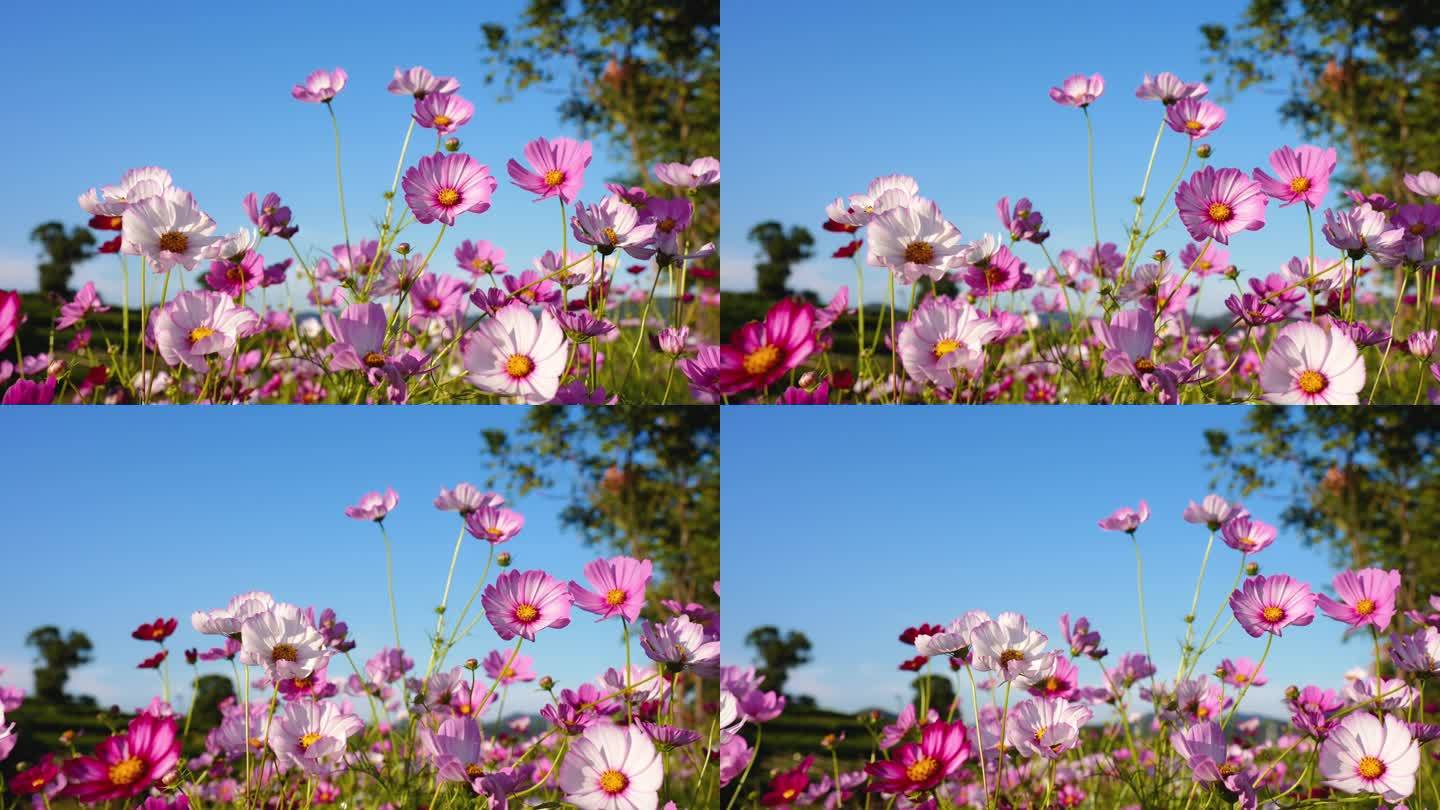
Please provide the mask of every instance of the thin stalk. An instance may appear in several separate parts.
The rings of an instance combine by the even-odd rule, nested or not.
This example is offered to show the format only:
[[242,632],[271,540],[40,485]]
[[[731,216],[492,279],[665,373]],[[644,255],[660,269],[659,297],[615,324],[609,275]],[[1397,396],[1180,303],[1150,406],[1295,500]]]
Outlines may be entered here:
[[387,582],[394,631],[397,650],[403,648],[400,638],[398,619],[398,612],[393,581],[393,562],[392,545],[383,524],[383,520],[377,520],[376,522],[380,529],[385,546],[386,558]]
[[342,218],[342,224],[347,252],[347,256],[350,255],[350,239],[348,231],[348,218],[346,213],[345,198],[341,165],[341,147],[340,132],[337,119],[331,101],[326,101],[325,105],[331,117],[335,143],[336,157],[336,172],[340,211]]

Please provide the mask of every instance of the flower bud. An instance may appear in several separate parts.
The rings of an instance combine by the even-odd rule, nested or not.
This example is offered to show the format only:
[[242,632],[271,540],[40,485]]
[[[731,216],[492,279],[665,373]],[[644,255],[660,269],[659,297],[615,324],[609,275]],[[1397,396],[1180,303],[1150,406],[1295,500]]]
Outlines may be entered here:
[[1197,156],[1202,159],[1206,159],[1212,155],[1212,147],[1208,144],[1203,144],[1196,148],[1196,152]]
[[463,667],[469,671],[474,672],[479,666],[479,662],[476,658],[472,657],[465,660]]
[[411,245],[407,242],[401,242],[394,247],[395,252],[403,256],[408,255],[411,251]]
[[1257,563],[1251,562],[1246,565],[1246,576],[1252,576],[1258,574],[1260,569]]
[[509,552],[501,552],[497,554],[496,561],[501,568],[507,567],[511,564],[512,558]]
[[537,683],[542,690],[549,692],[554,686],[554,680],[549,676],[542,676]]
[[1287,700],[1293,701],[1297,699],[1300,693],[1300,691],[1298,687],[1294,685],[1289,685],[1286,689],[1284,693]]
[[1157,249],[1152,255],[1152,259],[1157,262],[1164,262],[1168,257],[1167,251],[1163,249]]
[[444,146],[447,152],[456,152],[460,149],[461,143],[459,139],[454,137],[450,137],[444,141]]

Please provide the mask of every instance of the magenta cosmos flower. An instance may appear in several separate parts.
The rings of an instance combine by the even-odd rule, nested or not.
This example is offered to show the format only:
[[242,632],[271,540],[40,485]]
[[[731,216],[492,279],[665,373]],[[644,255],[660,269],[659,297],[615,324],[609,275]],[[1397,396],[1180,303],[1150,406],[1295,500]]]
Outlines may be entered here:
[[1122,507],[1116,510],[1110,515],[1098,522],[1099,527],[1108,531],[1121,531],[1133,534],[1139,526],[1148,520],[1150,513],[1147,502],[1141,499],[1137,508]]
[[331,71],[317,70],[308,75],[303,85],[296,84],[292,89],[292,97],[303,102],[312,103],[329,103],[344,87],[348,78],[346,71],[338,67]]
[[411,284],[410,297],[412,308],[411,323],[416,324],[431,320],[449,321],[460,314],[466,299],[467,287],[464,281],[452,276],[430,273],[424,273]]
[[534,170],[528,170],[514,159],[508,161],[507,170],[514,184],[537,195],[536,201],[557,196],[567,205],[574,200],[582,187],[584,171],[591,161],[592,149],[589,141],[580,142],[561,137],[551,141],[538,137],[524,147],[524,157]]
[[1336,152],[1333,148],[1325,149],[1306,145],[1293,149],[1286,145],[1271,153],[1269,161],[1277,176],[1272,177],[1259,168],[1254,169],[1253,176],[1267,195],[1280,201],[1283,207],[1302,201],[1312,208],[1318,208],[1328,190],[1330,177],[1336,165]]
[[1316,598],[1307,584],[1295,580],[1286,575],[1265,576],[1257,575],[1246,580],[1241,588],[1232,593],[1229,603],[1237,619],[1248,634],[1257,638],[1267,632],[1279,636],[1284,628],[1292,625],[1301,626],[1309,625],[1314,617]]
[[1265,211],[1268,200],[1259,185],[1237,169],[1207,167],[1196,172],[1178,187],[1175,199],[1180,217],[1193,239],[1199,241],[1212,238],[1223,244],[1228,244],[1230,236],[1245,230],[1258,230],[1264,227]]
[[931,722],[922,728],[920,743],[907,743],[892,751],[889,760],[868,764],[865,769],[871,780],[870,790],[877,792],[904,794],[933,789],[957,770],[973,753],[964,723]]
[[418,222],[426,224],[437,221],[453,226],[459,214],[465,212],[482,213],[489,209],[491,197],[498,185],[488,168],[465,153],[434,154],[421,158],[417,165],[407,170],[402,181],[406,201]]
[[652,565],[650,560],[637,560],[625,555],[607,559],[596,559],[584,567],[584,575],[594,590],[588,590],[578,582],[572,581],[568,585],[575,604],[580,609],[599,615],[598,622],[619,615],[627,622],[635,622],[645,602],[645,591],[651,577]]
[[457,94],[435,93],[417,99],[412,117],[421,127],[433,129],[442,134],[450,134],[468,122],[474,114],[474,105]]
[[554,397],[565,369],[569,343],[562,328],[548,310],[541,310],[537,318],[522,303],[504,306],[491,317],[484,318],[475,329],[463,351],[463,365],[472,384],[490,393],[517,397],[530,404],[545,403]]
[[387,488],[384,494],[373,492],[365,494],[356,505],[350,506],[345,509],[345,515],[355,520],[382,521],[398,504],[398,494],[391,488]]
[[523,514],[496,504],[492,505],[487,504],[466,513],[464,520],[467,531],[476,538],[497,545],[513,539],[523,528],[525,521]]
[[509,652],[504,653],[493,650],[482,660],[482,665],[487,676],[492,680],[498,681],[503,685],[519,681],[524,682],[533,681],[537,678],[533,668],[533,661],[531,657],[522,655],[514,655],[513,660]]
[[227,360],[234,352],[239,338],[259,321],[259,316],[252,310],[239,306],[226,295],[214,292],[189,291],[181,293],[158,312],[153,325],[154,337],[162,358],[171,366],[183,364],[196,372],[207,372],[205,357],[214,353]]
[[1351,405],[1358,404],[1358,393],[1363,388],[1366,376],[1364,363],[1353,340],[1337,329],[1326,329],[1311,322],[1295,322],[1281,329],[1265,357],[1260,369],[1260,382],[1266,401],[1277,404],[1312,404]]
[[560,765],[558,782],[567,802],[583,810],[653,810],[658,804],[658,793],[664,777],[662,760],[653,743],[642,729],[634,726],[624,727],[598,723],[589,727],[573,744]]
[[1323,594],[1318,596],[1318,605],[1330,618],[1346,623],[1353,629],[1368,625],[1381,633],[1386,630],[1395,613],[1397,593],[1401,583],[1400,571],[1368,568],[1357,571],[1345,571],[1336,575],[1332,582],[1340,599],[1333,599]]
[[1220,128],[1226,117],[1223,109],[1213,103],[1195,98],[1185,98],[1167,108],[1165,118],[1166,124],[1174,131],[1189,136],[1192,141],[1202,139]]
[[454,255],[459,268],[469,273],[476,278],[494,273],[505,273],[508,268],[504,262],[505,254],[503,250],[486,240],[465,240],[457,248]]
[[1159,100],[1168,107],[1183,99],[1204,97],[1208,92],[1208,88],[1203,82],[1185,83],[1171,72],[1162,72],[1153,77],[1146,72],[1141,84],[1135,92],[1136,97],[1143,100]]
[[410,95],[417,99],[422,99],[431,94],[450,94],[456,92],[460,87],[459,81],[452,77],[435,76],[427,69],[421,66],[415,66],[403,71],[396,67],[392,80],[387,86],[388,92],[399,95]]
[[63,768],[68,783],[64,794],[86,804],[128,799],[138,795],[170,772],[179,760],[180,744],[174,719],[142,713],[130,721],[126,733],[109,737],[98,745],[93,756],[76,758],[65,762]]
[[1387,802],[1398,802],[1413,794],[1420,757],[1419,747],[1403,722],[1388,714],[1382,720],[1367,712],[1358,712],[1344,718],[1322,743],[1319,753],[1319,769],[1328,785],[1346,793],[1377,793]]
[[27,319],[24,313],[20,296],[18,292],[0,290],[0,350],[6,349],[12,341],[20,326],[24,324]]
[[482,596],[482,604],[487,618],[501,639],[509,640],[518,636],[533,642],[539,630],[550,628],[563,628],[570,623],[572,598],[565,584],[539,570],[509,571],[501,575],[495,583],[486,587]]
[[1065,80],[1060,87],[1050,87],[1049,95],[1052,100],[1061,105],[1084,108],[1095,101],[1104,93],[1104,80],[1100,73],[1095,73],[1088,77],[1081,74],[1072,75]]
[[815,351],[815,342],[813,330],[814,316],[813,308],[808,303],[785,298],[772,306],[763,322],[753,322],[739,328],[732,334],[730,343],[720,347],[720,365],[717,371],[717,387],[723,394],[731,394],[750,389],[768,386],[799,365]]
[[1246,515],[1240,515],[1225,522],[1221,529],[1221,536],[1224,543],[1231,548],[1248,554],[1259,552],[1273,543],[1277,533],[1275,527]]

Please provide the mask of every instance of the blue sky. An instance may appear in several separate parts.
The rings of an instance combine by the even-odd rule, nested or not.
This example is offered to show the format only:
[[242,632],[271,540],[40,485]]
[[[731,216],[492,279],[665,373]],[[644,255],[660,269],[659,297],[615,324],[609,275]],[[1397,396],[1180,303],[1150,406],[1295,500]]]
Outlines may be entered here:
[[[355,406],[317,409],[12,409],[0,418],[9,463],[0,475],[0,505],[5,515],[5,620],[0,628],[0,682],[32,688],[25,634],[44,623],[85,631],[95,645],[94,662],[75,671],[69,689],[130,709],[159,692],[156,673],[133,668],[156,648],[129,637],[135,627],[158,616],[179,617],[180,629],[170,641],[172,680],[178,687],[190,677],[179,651],[214,646],[216,638],[195,633],[188,620],[192,610],[221,607],[237,592],[266,589],[282,600],[336,610],[358,643],[357,663],[393,641],[381,537],[375,524],[347,519],[342,510],[367,492],[394,486],[401,503],[385,522],[395,547],[396,588],[403,640],[421,669],[460,521],[431,505],[439,490],[467,480],[482,487],[489,468],[480,450],[482,429],[515,430],[523,421],[520,409],[427,408],[402,411]],[[620,627],[576,611],[568,628],[544,631],[521,652],[533,656],[537,672],[572,687],[624,662]],[[561,497],[539,492],[509,501],[528,519],[521,535],[503,546],[519,569],[542,568],[558,578],[583,580],[582,566],[600,554],[557,523]],[[466,535],[450,600],[458,614],[484,567],[487,546]],[[484,620],[450,655],[451,664],[507,647]],[[543,694],[516,687],[506,708],[536,709]],[[202,665],[202,672],[230,673],[224,661]],[[343,659],[330,676],[350,674]]]
[[[1199,25],[1238,21],[1246,0],[1218,0],[1200,7],[1040,0],[1018,7],[1006,4],[895,3],[878,14],[872,2],[835,0],[778,4],[731,2],[724,6],[722,143],[728,180],[721,194],[724,219],[722,289],[753,289],[756,247],[745,240],[751,226],[766,219],[807,226],[817,237],[816,258],[797,266],[790,286],[829,293],[848,284],[854,301],[855,273],[851,261],[828,258],[844,237],[818,230],[833,197],[860,192],[875,176],[902,172],[917,177],[922,194],[935,200],[968,240],[1000,228],[994,205],[1001,196],[1029,196],[1051,229],[1050,254],[1092,241],[1083,115],[1049,101],[1047,91],[1071,74],[1100,72],[1106,79],[1106,93],[1091,109],[1096,132],[1096,183],[1102,239],[1124,245],[1124,235],[1163,108],[1159,102],[1140,102],[1133,94],[1144,74],[1169,70],[1192,82],[1205,73]],[[1221,129],[1204,141],[1215,149],[1211,165],[1252,170],[1280,146],[1302,142],[1277,116],[1283,87],[1254,88],[1222,104],[1229,116]],[[1231,261],[1247,271],[1269,274],[1292,256],[1308,251],[1303,209],[1269,207],[1267,228],[1232,239]],[[1177,174],[1185,153],[1185,137],[1166,128],[1148,194],[1152,208]],[[1150,243],[1177,254],[1188,238],[1176,219]],[[1221,284],[1207,281],[1202,311],[1222,308]],[[865,292],[879,301],[885,276],[871,269]],[[1044,268],[1044,256],[1032,245],[1019,249],[1023,261]],[[1201,165],[1193,158],[1186,175]]]
[[[458,132],[466,150],[501,179],[489,212],[466,216],[445,235],[434,267],[453,271],[452,252],[462,239],[488,239],[503,247],[512,270],[528,268],[532,259],[559,243],[557,203],[540,204],[509,182],[504,166],[534,137],[577,136],[558,120],[559,88],[530,88],[505,105],[496,102],[500,89],[483,86],[480,23],[516,20],[524,0],[499,0],[412,13],[372,0],[337,5],[264,2],[238,5],[161,2],[147,3],[143,12],[116,4],[88,4],[83,10],[60,3],[21,4],[9,9],[7,46],[0,50],[0,72],[19,78],[0,87],[0,102],[14,114],[0,133],[0,185],[13,191],[0,200],[0,289],[34,289],[37,246],[27,241],[30,229],[49,218],[80,225],[87,220],[74,198],[90,187],[113,183],[129,168],[152,164],[167,167],[226,233],[249,224],[240,202],[245,193],[276,191],[293,211],[301,250],[326,250],[343,241],[336,192],[332,128],[323,105],[295,102],[289,89],[316,68],[345,67],[350,82],[334,103],[341,127],[350,231],[356,242],[382,214],[414,100],[385,91],[394,69],[418,65],[461,79],[461,94],[476,104],[475,118]],[[75,287],[93,279],[107,300],[119,300],[120,259],[102,255],[78,268]],[[623,171],[598,142],[581,199],[590,201],[605,180]],[[434,132],[416,127],[406,165],[434,149]],[[440,225],[407,228],[406,235],[419,252],[430,248]],[[270,263],[292,255],[283,242],[268,239],[261,252]],[[132,300],[139,296],[135,268],[131,266]],[[61,41],[66,58],[54,58]]]
[[[1147,610],[1152,648],[1162,674],[1173,671],[1208,531],[1180,519],[1186,504],[1210,493],[1201,431],[1238,428],[1246,411],[1201,406],[1178,409],[1077,407],[1042,409],[1017,406],[945,411],[917,408],[727,408],[723,414],[722,563],[727,595],[722,655],[728,664],[749,663],[754,655],[742,642],[749,630],[764,624],[804,631],[814,646],[814,662],[793,672],[787,692],[812,694],[825,706],[841,710],[897,707],[914,675],[895,668],[915,652],[895,639],[904,628],[924,621],[945,623],[972,608],[1020,611],[1053,640],[1060,639],[1059,614],[1087,615],[1113,656],[1143,649],[1136,603],[1134,554],[1126,535],[1101,531],[1095,522],[1118,507],[1147,499],[1154,514],[1139,534],[1145,559]],[[1252,689],[1245,706],[1278,715],[1285,685],[1315,683],[1338,689],[1345,671],[1369,660],[1367,643],[1342,643],[1341,625],[1320,615],[1312,625],[1285,631],[1265,666],[1271,684]],[[1295,536],[1283,532],[1257,559],[1264,573],[1287,573],[1327,592],[1334,572],[1324,551],[1301,547]],[[1217,539],[1197,613],[1209,624],[1238,569],[1238,556]],[[1202,674],[1227,657],[1260,657],[1264,639],[1251,639],[1236,625],[1202,663]],[[1283,503],[1259,495],[1244,502],[1259,519],[1275,522]],[[1081,683],[1101,685],[1097,667],[1084,661]]]

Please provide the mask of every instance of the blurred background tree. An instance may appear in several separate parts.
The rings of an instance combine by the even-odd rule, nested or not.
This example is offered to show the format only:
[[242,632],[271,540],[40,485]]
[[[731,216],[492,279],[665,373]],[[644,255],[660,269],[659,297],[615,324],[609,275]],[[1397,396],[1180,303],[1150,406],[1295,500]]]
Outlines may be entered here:
[[208,729],[219,725],[222,719],[220,705],[227,699],[235,696],[234,686],[230,677],[210,674],[200,676],[196,682],[191,723],[196,728]]
[[31,241],[40,244],[44,253],[43,260],[38,266],[40,292],[69,296],[71,292],[69,284],[75,265],[91,257],[94,253],[91,248],[95,243],[95,238],[88,229],[77,226],[67,230],[63,223],[51,220],[36,227],[30,233]]
[[[719,409],[694,407],[632,408],[529,408],[524,427],[514,435],[494,430],[483,432],[484,452],[498,467],[486,485],[519,494],[545,490],[566,501],[559,513],[562,524],[579,532],[584,541],[616,553],[653,560],[656,568],[652,592],[662,597],[714,607],[719,603],[713,585],[719,578]],[[567,492],[556,492],[555,471],[567,467],[578,482]]]
[[1205,80],[1223,79],[1225,88],[1233,92],[1270,84],[1288,76],[1281,116],[1284,121],[1298,125],[1305,138],[1320,145],[1335,145],[1346,159],[1342,183],[1399,199],[1408,195],[1402,184],[1403,175],[1432,167],[1440,151],[1440,4],[1431,0],[1250,0],[1240,23],[1230,26],[1209,23],[1200,27],[1215,69]]
[[760,664],[756,672],[763,677],[761,688],[783,694],[790,670],[810,662],[811,643],[803,632],[791,630],[783,633],[776,627],[767,625],[753,629],[746,635],[745,644],[755,649]]
[[[1305,544],[1328,548],[1336,564],[1348,568],[1375,567],[1402,571],[1401,609],[1426,609],[1429,595],[1440,593],[1440,555],[1435,554],[1435,538],[1440,535],[1440,413],[1424,407],[1298,408],[1265,407],[1249,410],[1245,429],[1234,434],[1208,430],[1205,435],[1215,477],[1212,483],[1242,497],[1257,494],[1278,497],[1285,505],[1279,519],[1284,528],[1298,533]],[[1287,489],[1278,482],[1291,481]]]
[[760,262],[756,264],[757,293],[771,301],[789,296],[788,282],[793,264],[803,261],[812,255],[814,242],[812,234],[805,227],[793,226],[787,231],[781,223],[774,221],[765,221],[753,227],[748,234],[749,240],[761,248]]
[[922,705],[922,694],[928,682],[929,693],[928,708],[936,711],[943,719],[946,715],[949,708],[955,701],[956,697],[953,684],[950,679],[939,675],[927,674],[916,678],[910,683],[915,692],[915,696],[913,702],[917,707]]
[[92,643],[84,633],[72,630],[66,635],[56,626],[48,625],[33,629],[26,637],[25,644],[36,649],[37,656],[34,671],[35,693],[38,698],[53,703],[64,703],[69,699],[64,690],[72,669],[91,662]]

